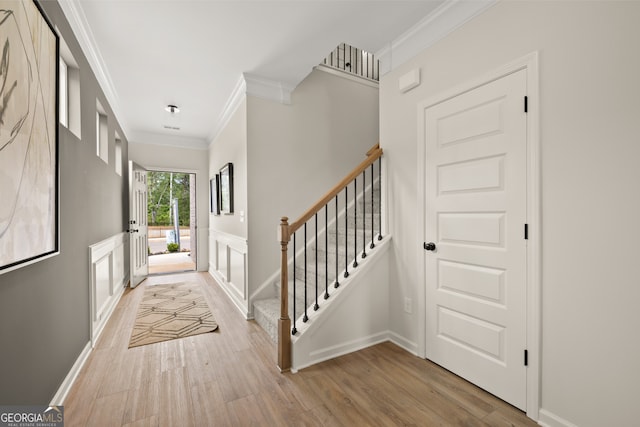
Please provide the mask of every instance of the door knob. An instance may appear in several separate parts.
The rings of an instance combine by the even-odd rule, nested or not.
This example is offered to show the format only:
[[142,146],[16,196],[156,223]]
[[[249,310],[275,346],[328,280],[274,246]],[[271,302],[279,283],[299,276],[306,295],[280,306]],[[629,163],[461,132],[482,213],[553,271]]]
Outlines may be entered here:
[[431,242],[427,243],[423,243],[423,246],[425,250],[430,251],[435,251],[436,247],[435,243]]

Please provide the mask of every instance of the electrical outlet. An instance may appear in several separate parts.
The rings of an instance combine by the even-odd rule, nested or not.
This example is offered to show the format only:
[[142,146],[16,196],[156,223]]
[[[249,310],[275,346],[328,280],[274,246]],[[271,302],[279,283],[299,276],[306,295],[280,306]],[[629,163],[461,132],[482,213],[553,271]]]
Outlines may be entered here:
[[412,312],[412,302],[411,298],[405,297],[404,304],[404,311],[409,314],[413,313]]

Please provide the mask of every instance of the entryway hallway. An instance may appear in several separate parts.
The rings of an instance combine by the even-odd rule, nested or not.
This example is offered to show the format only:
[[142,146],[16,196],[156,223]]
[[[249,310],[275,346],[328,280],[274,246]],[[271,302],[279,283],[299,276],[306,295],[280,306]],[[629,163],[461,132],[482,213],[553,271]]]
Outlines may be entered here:
[[148,260],[149,266],[149,274],[157,274],[178,272],[187,271],[193,271],[196,269],[196,265],[189,252],[177,252],[175,253],[169,253],[149,256]]
[[[126,290],[65,402],[65,423],[66,427],[95,425],[106,426],[385,426],[405,425],[490,426],[502,425],[531,426],[537,425],[516,409],[434,364],[416,357],[391,343],[384,343],[303,370],[296,374],[280,374],[276,366],[276,348],[266,332],[253,321],[245,321],[209,273],[189,273],[149,277],[136,288]],[[183,281],[198,282],[220,328],[215,332],[128,349],[131,330],[139,302],[146,286]]]
[[149,270],[149,274],[177,273],[187,271],[196,271],[196,263],[191,251],[191,240],[188,229],[180,228],[180,240],[181,248],[188,248],[188,250],[175,252],[172,253],[167,251],[166,227],[149,227],[149,235],[148,239],[149,255],[148,260]]

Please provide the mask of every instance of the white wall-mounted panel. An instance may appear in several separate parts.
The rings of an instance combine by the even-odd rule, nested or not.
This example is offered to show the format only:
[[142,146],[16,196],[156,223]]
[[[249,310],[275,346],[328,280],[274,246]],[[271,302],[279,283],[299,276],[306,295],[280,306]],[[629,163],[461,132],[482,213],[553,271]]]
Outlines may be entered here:
[[420,68],[416,68],[405,74],[398,79],[398,84],[400,92],[404,93],[416,87],[420,84]]
[[98,338],[121,296],[128,281],[124,268],[125,262],[125,244],[128,238],[128,233],[119,233],[109,238],[90,246],[89,251],[90,270],[91,274],[90,281],[90,299],[91,319],[90,326],[92,347]]
[[229,276],[228,273],[228,247],[225,242],[217,241],[215,242],[217,249],[216,253],[217,255],[216,265],[217,267],[217,272],[224,281],[227,281]]
[[239,310],[248,318],[250,317],[250,303],[248,293],[247,269],[248,247],[246,238],[226,233],[220,231],[210,230],[209,235],[209,243],[211,248],[216,248],[210,252],[209,271]]
[[230,248],[229,253],[229,281],[238,293],[245,299],[247,298],[246,291],[245,269],[246,267],[246,254],[245,254],[234,249]]
[[93,264],[95,281],[95,308],[94,321],[98,321],[102,319],[103,312],[111,295],[110,284],[111,286],[111,268],[110,255],[108,255],[98,260]]

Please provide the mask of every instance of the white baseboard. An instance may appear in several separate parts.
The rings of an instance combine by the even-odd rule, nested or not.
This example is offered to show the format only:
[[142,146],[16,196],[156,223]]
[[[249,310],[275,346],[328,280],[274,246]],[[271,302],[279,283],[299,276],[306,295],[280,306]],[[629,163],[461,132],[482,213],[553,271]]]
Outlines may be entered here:
[[389,341],[400,347],[406,351],[418,357],[417,343],[410,341],[404,337],[401,336],[395,332],[389,331]]
[[566,420],[561,417],[554,414],[549,411],[544,409],[540,409],[539,414],[538,424],[545,427],[577,427],[576,425]]
[[389,341],[389,337],[387,332],[380,333],[365,337],[338,345],[314,351],[310,354],[310,358],[308,362],[298,366],[296,366],[296,371],[322,362],[328,360],[332,359],[378,344]]
[[59,406],[64,405],[64,402],[79,373],[86,362],[92,350],[91,342],[89,340],[73,365],[71,369],[56,392],[49,405],[52,406]]

